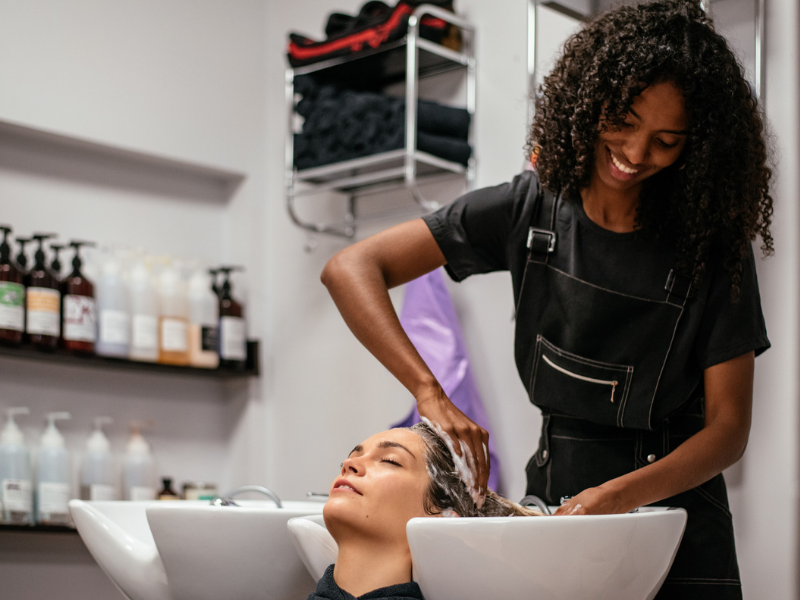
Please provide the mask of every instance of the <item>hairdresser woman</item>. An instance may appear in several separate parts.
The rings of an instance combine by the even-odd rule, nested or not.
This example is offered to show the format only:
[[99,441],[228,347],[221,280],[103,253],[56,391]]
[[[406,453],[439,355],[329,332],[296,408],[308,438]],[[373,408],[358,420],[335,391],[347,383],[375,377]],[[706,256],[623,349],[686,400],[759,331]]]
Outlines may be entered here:
[[722,471],[743,456],[750,430],[754,357],[769,348],[761,307],[751,243],[759,236],[764,254],[773,251],[770,223],[772,207],[762,121],[739,64],[696,1],[673,0],[617,9],[601,16],[567,41],[561,58],[543,84],[530,137],[538,158],[535,172],[525,172],[507,184],[467,194],[435,214],[390,229],[340,252],[327,265],[321,277],[354,335],[415,395],[419,412],[465,442],[479,460],[479,480],[484,486],[489,472],[482,449],[489,436],[454,407],[401,328],[386,291],[443,265],[454,280],[492,271],[510,270],[516,307],[515,363],[532,402],[544,413],[539,447],[527,466],[527,491],[555,504],[567,496],[557,515],[623,513],[647,504],[679,506],[688,510],[687,528],[675,562],[657,598],[742,598],[731,519]]

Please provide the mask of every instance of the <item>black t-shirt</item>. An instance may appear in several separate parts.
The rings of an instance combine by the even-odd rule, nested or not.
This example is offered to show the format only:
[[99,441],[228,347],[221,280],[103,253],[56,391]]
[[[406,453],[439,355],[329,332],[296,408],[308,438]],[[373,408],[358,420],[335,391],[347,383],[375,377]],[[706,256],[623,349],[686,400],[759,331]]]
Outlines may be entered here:
[[[518,296],[527,256],[526,243],[529,223],[522,223],[525,206],[536,199],[538,183],[536,172],[526,171],[505,184],[468,193],[435,213],[423,217],[447,261],[446,270],[454,281],[460,281],[471,275],[506,270],[511,273],[515,303]],[[619,234],[600,227],[585,214],[580,196],[559,201],[555,228],[558,240],[555,251],[549,258],[549,265],[579,279],[629,295],[647,299],[663,300],[666,281],[675,261],[675,250],[669,243],[656,241],[643,230]],[[711,261],[704,283],[688,303],[676,333],[670,360],[685,360],[687,376],[698,378],[697,392],[693,396],[702,395],[702,373],[704,369],[754,350],[757,356],[770,347],[761,306],[752,248],[744,261],[738,301],[731,301],[730,279],[721,264]]]

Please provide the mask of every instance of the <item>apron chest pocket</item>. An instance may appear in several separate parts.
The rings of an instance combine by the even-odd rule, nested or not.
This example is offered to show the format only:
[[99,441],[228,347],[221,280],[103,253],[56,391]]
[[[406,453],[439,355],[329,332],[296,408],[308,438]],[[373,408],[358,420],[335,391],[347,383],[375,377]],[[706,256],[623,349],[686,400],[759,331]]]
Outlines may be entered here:
[[598,423],[619,426],[630,387],[633,374],[633,366],[611,364],[582,357],[559,348],[539,334],[536,339],[536,349],[529,390],[531,401],[537,406],[550,408],[560,413],[572,415]]

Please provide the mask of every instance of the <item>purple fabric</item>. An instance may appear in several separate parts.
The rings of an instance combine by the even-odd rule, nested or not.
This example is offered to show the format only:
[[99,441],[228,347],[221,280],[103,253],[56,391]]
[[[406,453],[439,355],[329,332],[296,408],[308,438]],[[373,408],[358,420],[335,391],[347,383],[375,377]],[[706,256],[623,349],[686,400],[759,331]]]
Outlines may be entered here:
[[[400,319],[402,326],[416,348],[455,406],[473,421],[490,433],[489,449],[491,464],[489,487],[493,490],[500,492],[500,467],[486,413],[472,373],[463,336],[454,306],[445,286],[441,268],[407,284]],[[391,427],[408,427],[421,420],[415,405],[407,418]]]

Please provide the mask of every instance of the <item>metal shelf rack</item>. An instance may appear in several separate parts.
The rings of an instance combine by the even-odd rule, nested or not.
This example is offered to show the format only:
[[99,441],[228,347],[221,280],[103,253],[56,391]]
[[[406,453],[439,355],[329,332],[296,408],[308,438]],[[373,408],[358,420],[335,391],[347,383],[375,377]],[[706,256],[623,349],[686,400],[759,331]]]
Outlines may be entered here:
[[[473,117],[476,103],[476,68],[474,54],[474,29],[472,25],[449,12],[431,5],[420,5],[409,18],[407,35],[402,39],[353,56],[333,59],[286,71],[286,97],[288,113],[288,128],[285,151],[285,198],[289,216],[296,225],[308,231],[354,238],[358,223],[397,216],[397,210],[390,210],[359,219],[356,213],[356,198],[403,187],[409,190],[416,204],[416,212],[429,212],[439,208],[438,202],[425,198],[419,188],[419,184],[455,177],[465,177],[468,190],[473,188],[476,161],[472,157],[467,166],[442,159],[417,149],[417,107],[419,80],[455,70],[466,70],[466,109]],[[297,76],[312,74],[320,82],[336,82],[353,84],[360,88],[377,89],[405,80],[406,114],[404,148],[299,171],[294,165],[294,81]],[[301,218],[296,209],[296,199],[327,192],[338,192],[348,197],[343,220],[333,223],[311,223]],[[456,51],[419,37],[419,22],[426,14],[460,28],[462,41],[461,52]]]

